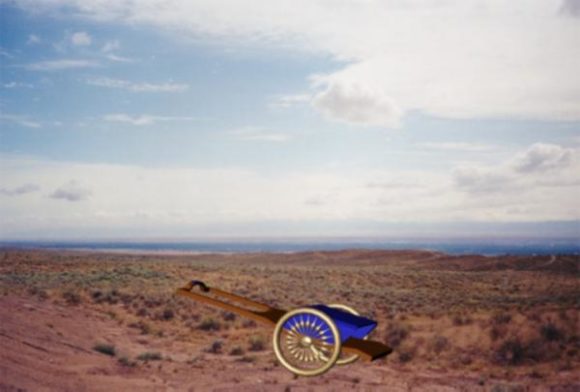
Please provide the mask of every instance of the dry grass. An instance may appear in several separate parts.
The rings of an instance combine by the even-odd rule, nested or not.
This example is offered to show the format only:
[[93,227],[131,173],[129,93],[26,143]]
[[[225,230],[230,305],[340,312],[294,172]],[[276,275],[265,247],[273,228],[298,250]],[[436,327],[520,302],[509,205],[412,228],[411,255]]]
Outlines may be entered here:
[[[516,374],[534,375],[538,377],[578,368],[580,347],[577,331],[580,290],[577,256],[559,256],[551,264],[543,257],[454,257],[428,252],[389,252],[349,251],[334,253],[208,255],[159,256],[152,255],[4,250],[0,254],[0,294],[17,293],[70,306],[83,306],[98,309],[127,327],[139,330],[143,335],[195,342],[203,341],[207,351],[214,354],[236,356],[242,361],[262,361],[261,351],[269,350],[270,332],[241,317],[173,295],[176,288],[194,278],[223,289],[284,309],[315,303],[345,303],[380,323],[372,338],[389,343],[396,350],[386,363],[407,368],[452,369],[477,372],[484,376],[501,374],[507,366]],[[243,356],[247,350],[258,356]],[[542,265],[549,265],[549,270],[542,270]]]

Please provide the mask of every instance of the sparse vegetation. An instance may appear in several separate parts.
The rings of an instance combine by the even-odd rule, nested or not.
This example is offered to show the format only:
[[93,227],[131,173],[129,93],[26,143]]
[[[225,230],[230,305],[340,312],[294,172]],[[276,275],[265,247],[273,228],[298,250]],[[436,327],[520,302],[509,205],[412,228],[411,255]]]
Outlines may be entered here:
[[206,318],[199,324],[198,328],[204,331],[219,331],[221,328],[221,323],[218,321],[212,318]]
[[237,347],[232,348],[229,354],[233,356],[239,356],[244,355],[245,351],[239,346],[235,346]]
[[144,361],[157,361],[162,359],[162,355],[158,352],[145,352],[137,356],[137,360]]
[[62,296],[65,300],[68,305],[78,305],[82,302],[81,298],[79,294],[73,291],[69,290],[68,290],[64,292],[63,292]]
[[[11,250],[0,257],[0,287],[4,293],[53,302],[60,306],[81,306],[93,309],[129,331],[144,345],[166,341],[186,341],[198,350],[191,354],[200,359],[208,353],[230,355],[230,361],[255,362],[272,367],[272,356],[252,354],[269,349],[270,332],[251,320],[172,295],[175,289],[192,275],[216,287],[285,309],[316,303],[342,303],[352,306],[363,315],[378,320],[378,328],[369,338],[385,342],[394,348],[391,363],[414,371],[434,367],[455,371],[477,371],[485,380],[503,377],[509,370],[509,377],[532,377],[536,380],[544,380],[564,372],[577,371],[580,365],[577,326],[579,314],[578,299],[580,295],[577,271],[578,258],[557,255],[548,272],[539,268],[546,263],[545,258],[508,256],[502,258],[471,256],[455,257],[424,252],[387,252],[348,251],[335,253],[261,255],[257,254],[168,256],[163,258],[140,255],[95,253],[90,255],[61,252],[21,251]],[[93,349],[106,355],[120,356],[112,345],[98,344]],[[141,354],[136,359],[140,361],[157,361],[162,355],[153,351]],[[123,356],[118,359],[119,366],[131,367],[136,361]],[[56,323],[50,329],[61,332],[61,327]]]
[[116,354],[116,349],[114,345],[106,344],[98,343],[100,344],[96,344],[93,348],[94,350],[103,354],[111,356],[115,356]]
[[263,337],[261,336],[255,335],[250,338],[248,350],[256,352],[257,351],[263,351],[265,348],[265,341]]
[[136,366],[138,364],[134,361],[131,361],[128,357],[124,356],[118,359],[118,363],[122,366],[131,368]]
[[213,354],[218,354],[222,353],[223,343],[223,342],[219,340],[215,340],[211,345],[206,351]]

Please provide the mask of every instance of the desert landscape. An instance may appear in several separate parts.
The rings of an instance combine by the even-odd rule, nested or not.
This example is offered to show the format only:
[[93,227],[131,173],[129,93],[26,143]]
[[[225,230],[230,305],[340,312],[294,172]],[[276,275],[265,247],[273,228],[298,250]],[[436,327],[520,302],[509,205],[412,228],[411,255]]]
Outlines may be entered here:
[[[580,386],[578,323],[580,289],[578,256],[454,256],[428,251],[372,251],[358,250],[334,252],[218,254],[153,254],[3,249],[0,255],[0,391],[206,391],[308,391],[313,390],[414,391],[577,391]],[[211,285],[284,309],[319,303],[345,303],[380,323],[370,338],[389,344],[394,350],[388,357],[369,363],[360,361],[344,367],[336,366],[323,376],[312,378],[297,377],[278,364],[271,348],[272,330],[230,313],[174,295],[176,289],[195,277]]]

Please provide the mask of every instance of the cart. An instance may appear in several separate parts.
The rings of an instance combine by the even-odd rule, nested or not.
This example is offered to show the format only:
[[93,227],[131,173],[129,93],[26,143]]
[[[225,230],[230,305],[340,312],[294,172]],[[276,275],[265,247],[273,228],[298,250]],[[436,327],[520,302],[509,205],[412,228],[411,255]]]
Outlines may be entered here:
[[[372,361],[390,354],[392,349],[380,342],[368,340],[368,335],[377,327],[377,322],[359,315],[357,311],[345,305],[337,304],[324,305],[320,304],[302,307],[289,311],[275,308],[232,293],[208,286],[201,281],[194,280],[177,290],[177,294],[229,311],[274,328],[273,345],[276,357],[285,368],[297,375],[304,376],[314,376],[322,374],[334,366],[349,364],[361,358],[367,361]],[[200,292],[194,292],[195,287],[200,287]]]

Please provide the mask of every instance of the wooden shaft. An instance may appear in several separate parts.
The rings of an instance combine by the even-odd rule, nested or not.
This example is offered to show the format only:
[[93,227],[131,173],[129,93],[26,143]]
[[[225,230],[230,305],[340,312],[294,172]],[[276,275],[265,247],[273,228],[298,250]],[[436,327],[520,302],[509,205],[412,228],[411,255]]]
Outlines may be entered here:
[[271,308],[267,311],[263,312],[257,312],[213,298],[200,294],[192,292],[184,288],[177,289],[177,295],[185,296],[194,299],[203,303],[215,306],[225,310],[233,312],[239,315],[270,326],[275,325],[277,321],[285,312],[277,309]]
[[271,309],[271,307],[265,304],[254,301],[247,298],[242,297],[235,294],[218,289],[214,288],[209,288],[210,292],[215,294],[217,296],[227,298],[242,304],[254,307],[259,310],[266,311]]
[[382,343],[375,341],[358,339],[354,338],[350,338],[342,344],[342,349],[346,352],[354,354],[358,354],[362,359],[370,362],[376,359],[389,355],[392,351],[392,349]]

